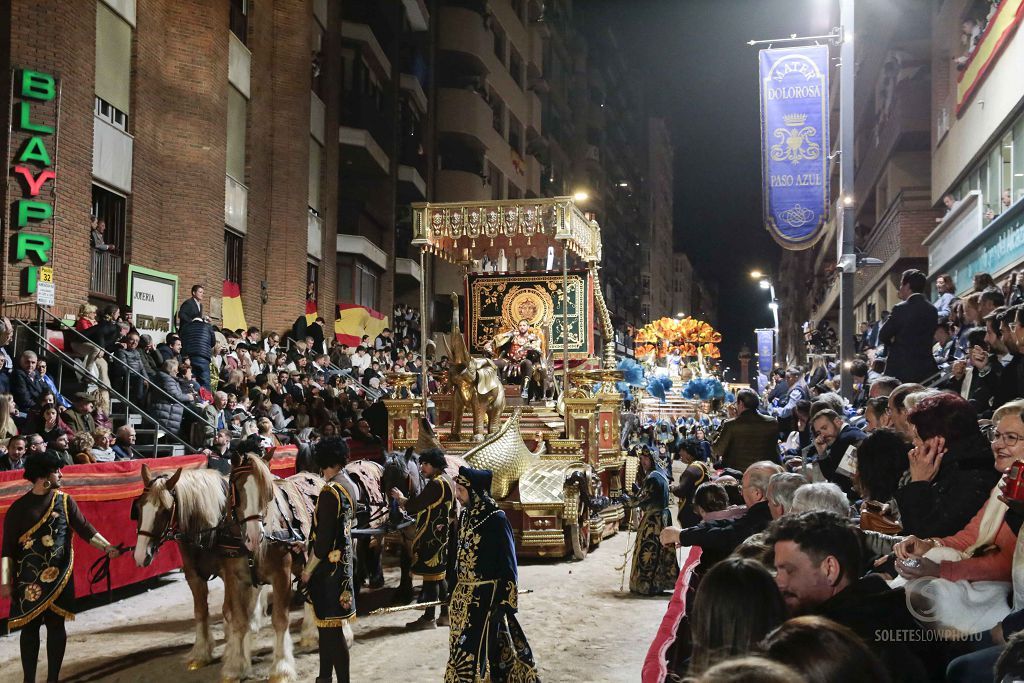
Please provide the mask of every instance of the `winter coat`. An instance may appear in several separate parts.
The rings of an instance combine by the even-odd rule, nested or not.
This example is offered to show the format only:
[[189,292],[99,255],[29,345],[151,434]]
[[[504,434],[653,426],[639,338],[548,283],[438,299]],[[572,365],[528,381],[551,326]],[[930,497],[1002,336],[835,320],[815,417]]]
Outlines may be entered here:
[[183,356],[210,359],[215,339],[212,326],[200,319],[191,321],[181,328],[180,335],[182,342],[182,352]]
[[921,538],[952,536],[967,526],[976,513],[984,506],[992,489],[1001,477],[993,465],[993,457],[990,446],[980,433],[948,444],[939,470],[932,481],[911,481],[898,489],[894,497],[900,511],[904,535],[915,535]]
[[[188,403],[189,399],[175,378],[160,370],[154,379],[154,384],[163,391],[150,391],[150,415],[159,422],[164,430],[177,435],[180,431],[184,410],[183,403]],[[175,398],[179,402],[173,402],[167,395]]]
[[[149,376],[142,357],[142,353],[137,349],[117,348],[114,353],[114,357],[122,362],[115,361],[109,364],[111,378],[115,384],[115,388],[120,391],[125,391],[126,387],[130,386],[129,399],[133,402],[137,402],[143,392],[145,378]],[[131,371],[127,370],[125,364]]]

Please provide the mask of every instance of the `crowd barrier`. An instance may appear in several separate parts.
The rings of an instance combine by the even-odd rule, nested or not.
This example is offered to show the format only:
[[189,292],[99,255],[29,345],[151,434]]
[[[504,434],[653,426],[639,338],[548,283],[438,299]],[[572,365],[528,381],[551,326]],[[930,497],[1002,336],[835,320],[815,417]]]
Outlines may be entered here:
[[[141,469],[145,463],[153,474],[169,474],[178,468],[191,469],[207,467],[206,455],[181,456],[67,466],[62,469],[62,488],[75,500],[86,519],[111,543],[127,547],[134,546],[136,541],[136,523],[130,518],[132,502],[143,492]],[[165,543],[148,567],[140,568],[129,554],[110,561],[110,587],[116,589],[134,584],[181,568],[181,558],[176,543]],[[107,591],[107,582],[93,586],[89,579],[89,568],[104,554],[74,534],[74,555],[73,581],[76,598]],[[0,472],[0,529],[10,505],[30,489],[30,483],[23,478],[21,470]],[[294,474],[297,448],[292,445],[275,448],[270,464],[273,474],[284,477]],[[9,601],[0,598],[0,615],[9,614]]]

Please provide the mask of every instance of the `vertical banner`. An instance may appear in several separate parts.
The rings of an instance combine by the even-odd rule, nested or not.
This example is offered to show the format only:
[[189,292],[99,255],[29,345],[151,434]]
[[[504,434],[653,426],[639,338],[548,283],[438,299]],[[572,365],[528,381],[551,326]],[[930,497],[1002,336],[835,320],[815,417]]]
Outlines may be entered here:
[[774,349],[774,330],[771,328],[760,328],[755,330],[757,343],[758,370],[764,374],[769,375],[773,367]]
[[828,46],[806,46],[794,48],[763,50],[759,52],[764,220],[766,228],[777,242],[786,249],[797,250],[808,248],[817,241],[828,218],[829,192],[828,158],[829,152],[829,121]]

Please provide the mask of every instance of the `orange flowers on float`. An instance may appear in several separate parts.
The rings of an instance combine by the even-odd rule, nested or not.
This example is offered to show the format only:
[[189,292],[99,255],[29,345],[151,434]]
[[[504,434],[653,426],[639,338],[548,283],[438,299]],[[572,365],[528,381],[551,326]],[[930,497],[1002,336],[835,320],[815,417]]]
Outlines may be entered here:
[[722,341],[722,335],[706,322],[689,317],[680,319],[662,318],[653,322],[638,330],[634,338],[636,357],[654,355],[658,358],[663,358],[674,353],[684,357],[696,357],[698,353],[708,358],[720,358],[720,351],[716,345]]

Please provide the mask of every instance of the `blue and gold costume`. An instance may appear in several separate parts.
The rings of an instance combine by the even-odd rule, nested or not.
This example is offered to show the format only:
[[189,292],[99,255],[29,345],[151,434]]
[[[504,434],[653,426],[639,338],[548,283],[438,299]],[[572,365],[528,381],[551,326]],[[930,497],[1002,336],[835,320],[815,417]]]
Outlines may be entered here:
[[539,680],[531,648],[515,616],[517,609],[517,563],[511,526],[490,495],[491,471],[461,467],[456,482],[470,490],[470,500],[460,517],[457,553],[457,583],[449,602],[450,630],[450,654],[445,674],[445,683],[533,683]]
[[627,500],[627,505],[638,507],[641,514],[633,553],[630,580],[630,591],[642,595],[653,595],[674,589],[679,569],[674,549],[661,546],[660,535],[662,529],[671,525],[671,513],[669,509],[669,478],[653,453],[647,451],[653,463],[652,471],[648,473],[638,495]]

